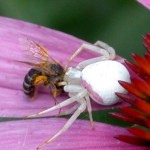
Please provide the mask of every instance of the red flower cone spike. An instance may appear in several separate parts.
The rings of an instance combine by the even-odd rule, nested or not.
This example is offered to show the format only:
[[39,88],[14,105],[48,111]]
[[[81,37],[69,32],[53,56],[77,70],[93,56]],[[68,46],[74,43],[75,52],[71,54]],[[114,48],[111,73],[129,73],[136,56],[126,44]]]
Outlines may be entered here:
[[131,63],[129,62],[125,62],[128,66],[133,72],[131,76],[131,83],[120,81],[119,82],[128,92],[128,94],[124,94],[116,93],[120,98],[129,103],[130,103],[130,106],[125,107],[121,108],[119,113],[112,113],[112,115],[116,117],[132,124],[132,126],[128,128],[128,131],[134,136],[124,135],[120,135],[116,137],[118,139],[125,142],[137,145],[141,145],[150,147],[150,34],[148,34],[144,36],[144,45],[148,52],[148,53],[145,54],[144,58],[141,57],[136,54],[133,54],[133,60],[134,58],[136,64]]

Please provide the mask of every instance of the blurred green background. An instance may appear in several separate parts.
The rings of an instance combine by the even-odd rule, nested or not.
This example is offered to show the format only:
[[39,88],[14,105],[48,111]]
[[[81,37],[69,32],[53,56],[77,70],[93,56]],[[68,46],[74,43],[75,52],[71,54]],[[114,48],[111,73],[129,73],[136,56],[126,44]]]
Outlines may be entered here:
[[134,0],[4,0],[0,0],[0,15],[19,19],[49,27],[58,30],[68,33],[92,43],[98,40],[102,40],[109,44],[116,49],[117,53],[127,58],[132,59],[130,54],[134,52],[139,54],[145,51],[142,44],[142,36],[146,33],[150,31],[150,11],[138,3]]

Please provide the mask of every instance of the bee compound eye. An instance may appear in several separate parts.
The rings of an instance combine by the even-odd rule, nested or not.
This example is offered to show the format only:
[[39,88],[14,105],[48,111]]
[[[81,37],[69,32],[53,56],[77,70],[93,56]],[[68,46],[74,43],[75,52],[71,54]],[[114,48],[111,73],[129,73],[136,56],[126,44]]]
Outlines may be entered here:
[[52,63],[51,68],[54,72],[55,74],[60,75],[62,74],[63,70],[62,66],[61,66],[58,64],[53,64]]

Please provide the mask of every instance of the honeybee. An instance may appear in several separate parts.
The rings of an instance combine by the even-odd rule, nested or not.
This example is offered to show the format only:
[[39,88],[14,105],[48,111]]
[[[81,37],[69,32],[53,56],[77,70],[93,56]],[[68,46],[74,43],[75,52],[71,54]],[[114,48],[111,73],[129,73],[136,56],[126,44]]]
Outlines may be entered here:
[[29,39],[25,39],[26,53],[30,59],[30,61],[28,62],[22,61],[22,62],[27,64],[33,66],[24,77],[23,86],[23,90],[26,95],[33,99],[37,95],[38,87],[39,84],[43,84],[43,86],[52,88],[51,89],[51,93],[53,97],[54,98],[61,94],[63,90],[63,80],[65,72],[64,68],[49,55],[47,49],[42,45],[36,42]]

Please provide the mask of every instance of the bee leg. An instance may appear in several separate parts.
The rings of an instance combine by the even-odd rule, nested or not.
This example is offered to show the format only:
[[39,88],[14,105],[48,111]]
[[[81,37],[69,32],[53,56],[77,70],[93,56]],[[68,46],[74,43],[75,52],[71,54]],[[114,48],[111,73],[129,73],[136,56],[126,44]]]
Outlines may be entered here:
[[45,76],[39,76],[35,77],[35,79],[33,81],[34,90],[32,94],[30,95],[29,95],[31,100],[34,100],[37,95],[38,91],[38,86],[40,83],[44,83],[47,79],[47,77]]
[[61,94],[62,93],[62,89],[55,86],[56,85],[51,84],[51,93],[53,97],[54,98],[55,98]]
[[[52,97],[53,99],[56,106],[58,104],[56,99],[53,95]],[[58,114],[60,114],[61,110],[61,109],[60,107],[59,112]],[[58,116],[59,116],[60,115],[58,115]]]
[[[62,89],[58,89],[54,84],[51,84],[51,94],[53,99],[55,103],[56,106],[57,104],[57,102],[56,97],[60,95],[62,93]],[[59,113],[60,115],[61,109],[60,107]]]
[[75,112],[67,122],[62,129],[57,132],[53,137],[47,140],[36,149],[39,150],[46,146],[48,144],[52,142],[52,141],[63,133],[70,128],[70,127],[77,118],[86,108],[86,102],[83,98],[81,102],[81,103],[77,110]]
[[47,76],[41,75],[42,76],[37,76],[34,80],[33,84],[35,85],[33,86],[40,85],[38,84],[43,83],[47,81]]
[[66,100],[52,107],[38,113],[27,116],[27,118],[30,118],[38,116],[49,112],[54,110],[59,109],[72,103],[76,101],[81,99],[82,98],[87,94],[87,90],[83,90],[83,91],[70,98],[69,98]]
[[31,101],[34,100],[35,100],[36,96],[37,98],[38,90],[38,86],[34,86],[34,91],[32,95],[30,97]]

